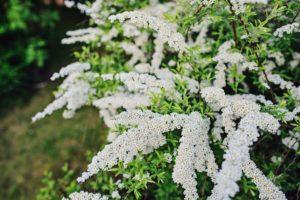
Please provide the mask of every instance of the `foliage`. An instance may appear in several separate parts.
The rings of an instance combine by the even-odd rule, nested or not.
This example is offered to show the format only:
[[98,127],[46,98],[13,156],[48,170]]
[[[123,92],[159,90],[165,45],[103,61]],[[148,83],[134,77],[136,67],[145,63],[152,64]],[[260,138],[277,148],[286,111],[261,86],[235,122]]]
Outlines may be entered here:
[[[83,42],[82,50],[74,53],[75,57],[83,64],[74,70],[70,65],[63,68],[59,73],[61,77],[67,76],[55,95],[55,100],[46,109],[35,116],[34,121],[44,117],[59,109],[65,108],[64,117],[71,118],[80,107],[93,105],[98,108],[110,131],[107,144],[90,162],[87,170],[77,180],[80,184],[91,178],[87,183],[79,186],[75,183],[73,178],[78,176],[76,172],[64,169],[63,178],[54,179],[48,174],[45,180],[46,186],[40,190],[39,198],[56,198],[60,196],[75,198],[79,191],[90,191],[89,195],[100,193],[116,199],[198,199],[227,199],[231,198],[244,199],[295,199],[299,183],[296,172],[299,168],[299,112],[300,99],[299,91],[300,61],[297,46],[299,42],[299,1],[260,1],[256,2],[230,0],[208,1],[121,1],[103,2],[99,0],[86,5],[69,1],[65,3],[70,7],[76,7],[90,17],[90,28],[68,32],[67,43]],[[200,137],[194,141],[188,141],[188,133],[191,138]],[[215,170],[210,162],[216,164],[219,169]],[[89,68],[81,68],[89,63]],[[281,32],[282,36],[274,33]],[[184,180],[179,178],[186,175]]]
[[[40,90],[27,103],[22,106],[17,106],[6,115],[1,117],[0,130],[1,135],[0,144],[0,168],[2,175],[0,181],[0,199],[19,200],[35,199],[35,196],[39,189],[44,170],[51,170],[56,176],[62,166],[60,162],[67,162],[71,168],[77,168],[82,165],[81,162],[85,163],[85,150],[89,149],[94,152],[99,149],[100,144],[104,142],[106,137],[105,128],[102,123],[98,118],[98,112],[94,109],[87,109],[83,111],[71,120],[62,119],[59,112],[46,120],[37,124],[32,124],[30,118],[35,113],[51,101],[51,92],[54,87],[47,87]],[[79,159],[74,161],[69,158],[75,155]],[[86,120],[88,121],[83,128],[80,124]],[[61,120],[56,120],[61,117]],[[101,131],[101,136],[98,135]],[[54,131],[53,127],[56,127]]]
[[52,9],[43,5],[41,1],[29,0],[9,0],[1,3],[0,10],[1,15],[0,22],[0,90],[0,94],[2,97],[17,91],[21,91],[19,87],[26,86],[33,81],[34,77],[31,75],[36,67],[40,68],[44,66],[47,56],[46,45],[47,47],[46,39],[49,35],[49,30],[54,27],[59,18],[58,13]]

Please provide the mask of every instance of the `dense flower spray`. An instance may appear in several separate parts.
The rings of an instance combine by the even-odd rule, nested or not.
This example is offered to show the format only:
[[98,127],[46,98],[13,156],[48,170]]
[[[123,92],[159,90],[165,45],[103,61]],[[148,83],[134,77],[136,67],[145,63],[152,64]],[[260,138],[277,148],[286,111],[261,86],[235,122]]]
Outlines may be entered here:
[[[62,40],[63,44],[84,43],[83,52],[75,54],[80,61],[66,66],[52,76],[51,80],[66,77],[56,93],[54,101],[31,119],[35,121],[65,107],[64,118],[72,118],[77,110],[86,105],[91,105],[99,109],[100,116],[109,128],[108,144],[93,157],[87,168],[76,181],[83,183],[98,173],[117,170],[115,184],[110,193],[104,195],[82,191],[70,194],[69,199],[126,199],[134,191],[135,198],[139,198],[141,187],[134,185],[135,181],[146,181],[145,191],[148,183],[157,184],[169,175],[178,188],[182,188],[183,199],[192,200],[204,197],[211,200],[221,200],[234,198],[242,190],[248,199],[246,186],[240,184],[241,179],[255,185],[257,193],[251,192],[253,198],[276,200],[287,199],[285,195],[273,179],[263,173],[253,160],[257,160],[255,147],[261,142],[259,138],[281,138],[283,147],[297,152],[299,145],[299,116],[300,94],[298,69],[300,61],[298,52],[292,50],[291,42],[294,35],[299,31],[298,14],[290,13],[296,7],[300,7],[299,1],[293,3],[288,12],[281,1],[277,2],[262,0],[187,1],[167,2],[152,0],[141,3],[134,1],[130,2],[97,0],[93,3],[88,5],[65,0],[66,7],[75,7],[90,17],[91,27],[66,32],[68,37]],[[169,168],[160,174],[147,170],[130,170],[138,160],[148,159],[161,154],[161,158]],[[266,17],[257,21],[251,16]],[[296,72],[296,81],[289,74]],[[205,177],[204,182],[199,181],[198,177]],[[211,184],[209,193],[207,187],[207,181]],[[149,162],[144,167],[153,167]],[[291,22],[287,23],[287,18],[291,18]],[[287,17],[280,16],[285,12]],[[267,6],[266,13],[262,12]],[[281,168],[280,164],[275,173]]]

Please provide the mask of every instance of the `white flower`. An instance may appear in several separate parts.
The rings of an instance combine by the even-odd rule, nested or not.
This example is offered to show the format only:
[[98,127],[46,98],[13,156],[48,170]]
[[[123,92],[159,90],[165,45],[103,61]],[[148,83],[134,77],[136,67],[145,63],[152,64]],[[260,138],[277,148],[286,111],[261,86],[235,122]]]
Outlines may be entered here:
[[[112,95],[101,98],[93,101],[93,105],[99,109],[100,110],[100,114],[104,119],[104,121],[108,127],[112,127],[111,120],[117,113],[117,109],[122,108],[123,108],[128,111],[131,110],[141,107],[146,107],[150,105],[150,100],[149,96],[140,94],[136,94],[124,93],[120,92]],[[111,142],[115,138],[115,134],[111,135],[110,136],[109,134]]]
[[249,159],[242,163],[242,169],[246,176],[252,179],[252,180],[257,187],[259,191],[260,194],[259,195],[260,199],[275,200],[286,200],[286,198],[284,194],[269,180],[265,177],[261,171],[257,168],[254,162]]
[[300,132],[295,132],[297,133],[292,132],[288,132],[290,133],[290,136],[288,137],[286,137],[282,139],[282,143],[286,146],[291,149],[295,149],[293,150],[297,151],[299,147],[300,133]]
[[168,153],[164,153],[164,156],[167,162],[170,163],[172,162],[172,155]]
[[217,87],[222,88],[226,86],[226,73],[230,68],[234,66],[238,66],[237,69],[239,74],[240,73],[241,74],[248,69],[249,70],[258,70],[258,65],[254,62],[248,62],[244,55],[240,53],[236,52],[232,52],[232,50],[231,49],[234,43],[232,40],[230,40],[225,42],[220,46],[218,50],[218,54],[214,57],[213,56],[213,60],[217,62],[215,79],[213,83],[214,86]]
[[294,86],[292,82],[286,81],[279,75],[277,74],[268,74],[267,76],[269,81],[275,84],[280,86],[281,89],[290,89],[294,88]]
[[84,63],[76,62],[71,64],[70,64],[60,69],[60,71],[56,73],[54,73],[50,79],[53,81],[59,78],[65,77],[66,76],[72,73],[79,72],[77,73],[89,70],[91,66],[90,65],[89,63]]
[[[83,182],[91,176],[95,174],[100,170],[107,170],[116,165],[119,161],[123,161],[125,164],[131,161],[140,152],[147,154],[166,143],[166,140],[163,133],[173,130],[182,128],[182,136],[176,159],[176,163],[174,167],[173,176],[174,181],[181,184],[185,190],[185,199],[196,199],[197,195],[195,170],[201,172],[205,171],[213,180],[217,171],[217,167],[213,153],[209,146],[208,135],[207,135],[209,128],[209,119],[202,119],[199,113],[192,113],[189,115],[185,115],[173,113],[169,115],[162,115],[146,111],[144,112],[137,110],[136,111],[124,112],[117,116],[116,119],[112,124],[132,125],[134,124],[138,125],[137,128],[132,128],[127,131],[116,138],[112,143],[108,145],[93,158],[91,164],[89,164],[87,172],[84,172],[81,177],[77,178],[78,182]],[[139,179],[140,175],[136,178]]]
[[284,119],[286,121],[292,121],[296,118],[298,113],[300,113],[300,106],[296,106],[298,107],[295,107],[293,111],[289,112],[286,113]]
[[[166,139],[163,133],[177,129],[182,127],[188,118],[189,117],[185,115],[175,114],[169,115],[164,115],[148,120],[147,123],[140,123],[138,127],[130,129],[126,132],[117,137],[112,143],[108,145],[93,158],[91,163],[88,166],[87,172],[84,172],[81,177],[77,178],[78,182],[83,182],[96,173],[100,170],[105,170],[109,169],[118,163],[118,161],[123,161],[125,164],[133,160],[134,157],[138,155],[138,152],[142,152],[143,154],[147,154],[166,143]],[[129,111],[126,117],[131,118],[132,115]],[[141,122],[143,122],[144,116],[141,116]],[[136,116],[134,111],[133,115]]]
[[75,31],[69,31],[65,34],[70,37],[62,39],[62,44],[73,44],[77,42],[88,43],[92,42],[96,40],[101,36],[99,35],[103,35],[103,31],[96,27],[90,27],[90,28],[74,30]]
[[101,194],[97,193],[90,193],[82,191],[78,192],[75,192],[69,195],[69,198],[63,198],[63,200],[108,200],[108,197],[104,195],[102,196]]
[[135,64],[139,61],[144,62],[146,62],[146,57],[145,53],[141,50],[140,51],[139,47],[134,44],[129,43],[125,42],[121,43],[121,46],[126,53],[126,54],[131,55],[132,55],[131,59],[126,63],[130,66],[133,66]]
[[285,35],[283,34],[291,34],[295,32],[299,32],[300,30],[299,23],[295,22],[294,23],[285,25],[279,28],[278,27],[274,33],[274,36],[276,36],[280,38],[281,38]]
[[121,197],[118,191],[116,190],[112,192],[111,197],[114,199],[121,199]]
[[216,87],[206,87],[201,91],[201,95],[212,109],[216,111],[219,110],[224,107],[228,105],[228,103],[224,90],[221,89]]
[[202,5],[208,6],[214,3],[216,1],[212,0],[189,0],[191,5],[198,3]]
[[163,38],[162,37],[161,39],[159,34],[156,39],[154,41],[155,47],[155,51],[152,56],[151,65],[154,68],[159,68],[160,65],[164,56],[163,52],[164,48]]
[[267,4],[268,2],[268,0],[230,0],[230,1],[233,6],[234,7],[232,7],[236,14],[242,13],[245,12],[245,4],[257,4],[255,3],[262,4]]
[[276,62],[279,66],[283,66],[285,62],[285,60],[284,55],[280,52],[273,52],[269,54],[268,55],[269,58],[274,58]]
[[282,158],[281,157],[273,156],[272,156],[270,160],[275,163],[279,163],[282,162]]
[[293,69],[297,67],[298,65],[299,67],[300,61],[300,53],[298,52],[293,52],[292,57],[293,55],[293,60],[290,61],[290,65],[292,68]]
[[185,43],[184,38],[181,34],[176,31],[176,27],[172,24],[168,23],[163,20],[144,13],[140,11],[135,11],[127,12],[127,11],[120,14],[110,16],[109,18],[112,22],[118,19],[121,23],[122,22],[126,21],[139,27],[148,28],[155,30],[161,39],[163,44],[164,43],[168,43],[170,47],[172,47],[177,51],[181,52],[186,51],[187,44]]
[[[60,109],[66,106],[67,110],[64,112],[63,116],[67,118],[73,117],[75,113],[75,111],[83,106],[88,102],[89,96],[95,93],[94,89],[90,86],[89,82],[85,80],[80,78],[82,76],[77,72],[73,72],[75,73],[70,73],[68,76],[61,85],[60,87],[60,91],[55,95],[56,99],[46,107],[43,111],[38,113],[33,117],[32,116],[32,121],[34,122],[45,117],[46,115],[50,115],[51,114],[55,111]],[[59,75],[54,76],[56,79]],[[64,73],[60,74],[60,75],[64,75]]]
[[196,170],[199,172],[206,172],[214,181],[218,167],[215,162],[214,154],[213,153],[209,146],[208,136],[209,126],[209,120],[205,119],[201,119],[200,113],[192,113],[189,122],[185,124],[183,128],[182,135],[178,149],[178,155],[177,155],[172,176],[175,183],[181,184],[184,189],[185,199],[197,199],[198,197],[197,191]]
[[75,4],[75,2],[71,0],[65,0],[64,3],[67,8],[70,8],[74,6]]
[[[239,189],[236,182],[239,180],[242,175],[242,164],[245,162],[250,160],[249,150],[249,146],[255,142],[259,136],[258,127],[263,130],[268,131],[272,133],[276,133],[280,125],[277,120],[270,115],[265,113],[255,112],[251,112],[241,119],[238,129],[231,134],[229,136],[228,148],[224,156],[225,160],[222,164],[222,169],[218,172],[215,185],[211,195],[208,199],[211,200],[220,199],[228,199],[235,196]],[[266,196],[270,199],[272,199],[270,194],[262,194],[262,196]],[[257,184],[260,190],[264,192],[263,186]],[[277,198],[281,200],[280,196]],[[283,197],[285,198],[282,192]],[[278,189],[274,186],[278,191]]]

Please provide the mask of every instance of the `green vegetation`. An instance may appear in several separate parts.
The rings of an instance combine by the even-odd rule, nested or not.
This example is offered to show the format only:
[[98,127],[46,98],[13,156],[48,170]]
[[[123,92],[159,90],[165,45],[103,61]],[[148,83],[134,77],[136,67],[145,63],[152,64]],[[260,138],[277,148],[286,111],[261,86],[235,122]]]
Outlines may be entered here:
[[1,173],[0,184],[0,199],[7,199],[11,200],[16,199],[34,199],[35,194],[41,185],[42,176],[46,170],[51,170],[56,174],[64,163],[68,163],[70,167],[75,168],[85,166],[86,162],[86,149],[90,149],[94,153],[99,149],[106,136],[105,132],[105,128],[98,117],[98,112],[93,109],[84,109],[81,113],[71,120],[62,119],[60,112],[56,113],[52,116],[35,124],[31,124],[31,117],[37,112],[50,102],[51,98],[49,94],[50,88],[48,87],[43,89],[27,103],[10,111],[6,116],[0,119],[0,169]]
[[30,84],[32,84],[36,79],[41,80],[36,76],[32,75],[38,71],[38,68],[43,68],[48,57],[47,47],[48,45],[47,41],[51,35],[51,30],[59,19],[59,13],[52,7],[44,5],[42,1],[28,0],[8,0],[0,4],[0,96],[2,97],[10,95],[14,92],[25,94],[24,88],[28,89]]
[[[300,106],[299,85],[300,72],[298,55],[299,33],[290,33],[278,38],[272,34],[275,30],[298,19],[300,5],[298,0],[290,2],[270,0],[268,4],[246,4],[241,14],[235,13],[230,0],[216,1],[212,4],[202,5],[202,1],[195,1],[193,5],[184,0],[178,0],[175,8],[167,6],[166,1],[128,0],[102,1],[95,13],[100,15],[87,21],[92,29],[68,28],[66,21],[62,22],[63,27],[93,36],[80,49],[71,45],[74,58],[82,64],[90,63],[90,69],[74,71],[67,67],[61,74],[69,81],[56,89],[54,106],[50,107],[46,118],[32,124],[31,117],[45,108],[54,99],[49,94],[55,86],[44,87],[29,101],[11,110],[0,118],[0,169],[2,176],[0,180],[0,199],[22,199],[55,200],[80,191],[103,194],[115,198],[116,193],[123,199],[142,199],[175,200],[184,199],[185,191],[194,187],[185,188],[183,183],[196,182],[195,190],[200,199],[205,199],[213,193],[215,175],[208,170],[223,175],[218,179],[227,191],[233,191],[236,200],[258,199],[260,194],[272,196],[274,191],[282,191],[288,199],[296,199],[300,184],[298,173],[299,169],[299,143],[300,122],[299,113],[293,112]],[[104,98],[110,99],[98,107],[106,123],[123,112],[123,120],[132,119],[130,113],[133,108],[158,114],[148,118],[138,117],[131,123],[109,123],[111,136],[122,136],[112,142],[103,152],[104,144],[110,144],[106,140],[106,128],[96,109],[87,107]],[[161,4],[166,10],[154,18],[133,13],[136,25],[128,28],[139,35],[125,36],[128,25],[121,20],[109,21],[108,16],[127,11],[146,9],[157,11],[156,4]],[[42,66],[46,58],[44,42],[32,42],[25,54],[27,64],[33,67]],[[51,57],[56,67],[60,66],[66,55],[71,57],[71,53],[55,44],[57,53]],[[251,159],[263,174],[257,179],[258,172],[248,176],[242,166]],[[79,184],[76,180],[92,161],[93,166],[89,170],[91,177],[83,184]],[[13,73],[4,67],[4,72],[12,75],[9,80],[21,81],[23,66]],[[149,98],[145,104],[134,105],[130,98],[137,94],[140,99]],[[68,120],[62,118],[62,109],[77,112],[73,118]],[[179,121],[174,118],[169,122],[161,117],[168,119],[170,112],[176,116],[183,115],[189,117]],[[13,27],[26,31],[27,26],[15,20]],[[227,162],[229,173],[219,171],[210,164],[214,162],[220,170]],[[140,27],[139,18],[142,22],[148,18],[155,20]],[[136,49],[130,53],[125,43],[135,45]],[[128,72],[134,72],[134,78],[126,82]],[[185,176],[181,182],[175,180],[174,175]],[[137,55],[141,55],[133,65],[129,61]],[[79,4],[83,10],[93,5],[91,1],[85,6]],[[9,85],[7,92],[18,84],[4,83]],[[126,78],[118,80],[115,75],[122,74]],[[176,44],[185,51],[176,52]],[[206,90],[211,92],[211,97],[202,93]],[[267,117],[257,122],[262,113]],[[174,31],[170,23],[178,24]],[[159,61],[157,67],[153,67],[155,59]],[[8,62],[2,66],[15,66]],[[203,131],[205,122],[209,130]],[[179,162],[179,170],[173,170]],[[196,120],[191,117],[196,112]],[[162,82],[168,84],[162,88]],[[15,6],[24,5],[19,2]],[[83,102],[77,107],[77,102]]]
[[[294,139],[299,131],[299,117],[295,116],[289,121],[284,118],[299,106],[299,62],[295,55],[298,51],[299,37],[296,31],[278,38],[273,33],[280,27],[290,23],[297,18],[300,2],[293,1],[286,5],[285,1],[271,1],[267,4],[245,4],[241,14],[235,13],[230,1],[224,0],[205,5],[198,1],[191,5],[186,1],[178,1],[175,8],[169,8],[165,1],[155,1],[148,5],[148,1],[131,1],[120,0],[86,5],[87,10],[91,5],[99,8],[94,10],[102,21],[98,23],[97,18],[90,18],[90,28],[77,31],[93,35],[97,28],[101,31],[95,38],[85,42],[80,50],[75,51],[75,56],[79,62],[91,64],[91,70],[79,70],[67,75],[73,82],[73,88],[79,80],[89,85],[92,92],[88,93],[88,98],[81,93],[62,86],[57,88],[63,95],[71,91],[76,94],[62,98],[57,95],[57,100],[87,99],[84,104],[89,105],[93,102],[110,97],[109,106],[103,105],[98,106],[101,111],[113,110],[111,116],[100,116],[109,119],[123,113],[129,120],[131,109],[146,110],[166,116],[171,113],[189,114],[196,112],[210,121],[210,130],[206,133],[209,139],[208,149],[212,149],[215,159],[208,156],[222,170],[222,163],[227,163],[227,170],[236,170],[228,173],[216,170],[222,176],[218,180],[221,186],[235,195],[234,199],[258,199],[260,195],[272,196],[274,190],[283,192],[289,200],[295,198],[299,185],[297,174],[299,155],[299,148],[286,143],[286,139]],[[173,169],[177,162],[179,147],[184,133],[178,130],[164,133],[167,142],[157,148],[152,139],[152,132],[164,130],[165,121],[156,121],[151,118],[145,123],[137,117],[137,122],[110,127],[113,134],[117,133],[121,136],[94,157],[89,171],[79,181],[91,177],[83,184],[79,185],[76,181],[80,173],[78,168],[64,166],[60,174],[47,173],[43,181],[44,185],[38,195],[39,199],[56,199],[80,191],[88,191],[91,196],[96,193],[113,197],[117,193],[124,199],[184,199],[184,191],[191,188],[187,183],[184,189],[184,183],[196,180],[197,185],[196,189],[200,199],[205,199],[211,195],[214,185],[213,176],[203,169],[196,169],[193,158],[205,163],[204,156],[194,156],[195,143],[185,145],[181,153],[184,167],[177,171],[177,175],[186,170],[188,174],[182,173],[184,177],[179,184],[172,177]],[[271,134],[264,130],[257,130],[257,122],[248,123],[249,127],[241,123],[254,113],[259,115],[263,113],[273,119],[260,120],[277,130],[275,121],[281,124],[277,134]],[[120,93],[127,97],[136,93],[150,98],[150,104],[128,106],[131,102],[120,103],[114,93]],[[244,159],[251,159],[263,174],[262,178],[256,178],[254,173],[250,177],[241,166]],[[181,98],[171,98],[172,89],[162,88],[159,81],[170,81]],[[122,80],[109,80],[113,75],[100,76],[109,73],[117,75],[133,72],[135,77]],[[188,84],[182,77],[191,79],[200,84],[202,88],[193,94]],[[125,35],[127,22],[137,26],[138,35]],[[117,16],[113,15],[123,12],[142,9],[153,10],[157,18],[141,12],[126,12]],[[256,98],[262,97],[269,101],[252,100],[239,96],[252,94]],[[59,109],[70,109],[68,105],[58,103],[57,107],[49,109],[54,112]],[[202,90],[210,88],[212,96],[205,100]],[[150,84],[138,79],[144,75],[152,77]],[[163,14],[155,13],[157,4],[165,8]],[[124,43],[134,45],[137,49],[130,53]],[[115,34],[108,40],[101,40],[113,30]],[[165,71],[176,76],[175,80],[164,75]],[[137,55],[141,55],[134,64],[128,62]],[[151,65],[155,59],[159,59],[157,68]],[[178,28],[174,31],[169,23],[175,23]],[[142,85],[147,91],[132,88]],[[167,161],[165,154],[172,156],[171,161]],[[144,38],[142,45],[138,42],[140,38]],[[134,150],[122,146],[122,142]],[[235,149],[235,140],[240,146]],[[136,134],[137,138],[132,138],[130,134]],[[87,89],[79,86],[78,91]],[[139,135],[140,131],[149,135]],[[150,153],[145,150],[150,145]],[[112,22],[108,18],[115,19],[120,19]],[[220,129],[216,134],[213,128]],[[239,156],[245,151],[244,158]],[[199,137],[199,144],[204,139]],[[216,110],[214,103],[219,104]],[[240,174],[240,177],[229,177]],[[256,179],[262,182],[257,185]],[[151,151],[152,144],[155,150]]]

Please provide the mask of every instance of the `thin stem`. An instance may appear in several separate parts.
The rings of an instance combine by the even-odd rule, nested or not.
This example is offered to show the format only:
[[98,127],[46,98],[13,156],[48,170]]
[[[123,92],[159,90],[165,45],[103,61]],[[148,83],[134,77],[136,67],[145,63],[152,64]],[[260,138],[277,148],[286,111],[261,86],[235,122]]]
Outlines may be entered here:
[[284,169],[284,173],[286,173],[290,166],[292,166],[296,161],[298,157],[297,158],[297,154],[293,159],[291,163]]
[[231,28],[232,26],[234,36],[235,46],[238,47],[238,40],[236,26],[236,22],[234,21],[231,22]]
[[[245,31],[248,36],[250,35],[250,33],[246,25],[246,24],[240,15],[236,15],[235,11],[233,10],[233,6],[230,0],[226,0],[227,3],[229,4],[230,10],[233,15],[233,16],[237,16],[238,19],[243,26]],[[271,86],[271,83],[268,78],[265,70],[263,69],[262,71],[265,78],[270,89],[269,92],[270,90],[271,99],[273,103],[276,103],[275,92],[274,94],[273,90]],[[257,43],[249,42],[250,45],[253,50],[259,67],[262,67],[262,64],[256,51],[257,47],[258,49]]]
[[201,11],[204,6],[204,4],[201,4],[197,9],[195,13],[196,15]]
[[[279,170],[286,159],[289,154],[291,150],[291,148],[287,148],[289,149],[284,152],[284,156],[282,162],[281,163],[277,168],[275,172],[276,176],[278,174]],[[290,146],[292,147],[298,142],[296,141]]]
[[292,20],[291,24],[292,23],[294,23],[300,12],[300,10],[299,8],[296,14]]

